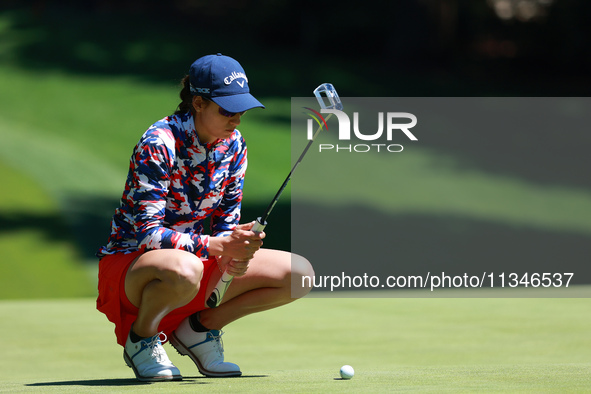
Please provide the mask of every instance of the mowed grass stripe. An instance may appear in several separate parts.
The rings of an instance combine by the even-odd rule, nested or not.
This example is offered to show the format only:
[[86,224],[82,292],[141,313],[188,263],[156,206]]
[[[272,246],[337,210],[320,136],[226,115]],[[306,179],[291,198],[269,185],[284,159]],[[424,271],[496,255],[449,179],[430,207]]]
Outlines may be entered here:
[[105,159],[95,154],[91,145],[81,146],[70,140],[34,129],[27,125],[0,120],[0,129],[11,131],[2,135],[3,144],[0,145],[0,155],[5,162],[25,173],[38,183],[58,201],[74,194],[90,195],[94,194],[103,195],[112,195],[121,192],[125,180],[126,168],[116,168]]
[[32,178],[18,168],[14,168],[0,161],[0,171],[3,175],[3,187],[5,191],[2,195],[0,213],[0,247],[3,257],[0,266],[0,299],[89,296],[96,293],[96,288],[87,268],[80,263],[80,256],[76,248],[68,239],[70,232],[64,218],[60,215],[55,199]]
[[[200,377],[188,358],[180,356],[165,344],[170,357],[188,379],[180,383],[147,385],[135,384],[131,370],[124,366],[120,347],[115,344],[112,326],[94,307],[94,299],[47,301],[0,301],[1,324],[4,340],[4,354],[0,366],[4,372],[0,378],[0,391],[87,392],[145,392],[206,390],[210,392],[257,392],[266,391],[307,392],[388,392],[394,391],[445,392],[581,392],[591,387],[588,351],[591,341],[588,335],[591,317],[580,312],[589,308],[589,299],[327,299],[308,298],[278,309],[244,318],[228,326],[224,338],[227,358],[240,364],[246,377],[237,379],[209,379]],[[338,380],[338,370],[342,364],[353,364],[357,375],[350,381]]]
[[400,154],[356,154],[310,151],[292,182],[292,200],[332,207],[340,207],[360,204],[391,214],[448,215],[455,217],[479,220],[506,225],[585,234],[591,234],[591,193],[588,189],[558,185],[543,185],[509,174],[497,174],[463,166],[461,158],[419,147],[412,147]]

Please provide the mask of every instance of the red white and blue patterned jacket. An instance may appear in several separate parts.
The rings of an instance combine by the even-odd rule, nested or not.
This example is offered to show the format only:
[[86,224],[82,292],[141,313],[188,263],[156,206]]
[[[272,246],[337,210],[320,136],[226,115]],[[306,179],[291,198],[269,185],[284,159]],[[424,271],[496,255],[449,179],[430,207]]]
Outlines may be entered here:
[[167,117],[153,124],[144,134],[136,146],[132,155],[125,188],[120,204],[113,217],[111,224],[111,233],[107,245],[100,248],[96,255],[100,258],[110,254],[171,248],[180,249],[191,252],[202,258],[209,258],[209,236],[204,234],[204,225],[206,218],[210,217],[210,228],[212,236],[224,236],[230,234],[239,223],[244,176],[247,165],[246,143],[237,129],[230,138],[204,145],[199,140],[194,127],[194,117],[189,113]]

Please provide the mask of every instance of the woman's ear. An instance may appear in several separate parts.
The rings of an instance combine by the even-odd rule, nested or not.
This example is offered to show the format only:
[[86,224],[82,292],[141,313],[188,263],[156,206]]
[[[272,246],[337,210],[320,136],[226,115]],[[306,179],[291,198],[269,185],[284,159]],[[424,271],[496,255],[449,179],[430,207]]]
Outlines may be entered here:
[[204,106],[204,101],[202,97],[200,96],[193,96],[192,101],[192,105],[195,111],[195,112],[200,113]]

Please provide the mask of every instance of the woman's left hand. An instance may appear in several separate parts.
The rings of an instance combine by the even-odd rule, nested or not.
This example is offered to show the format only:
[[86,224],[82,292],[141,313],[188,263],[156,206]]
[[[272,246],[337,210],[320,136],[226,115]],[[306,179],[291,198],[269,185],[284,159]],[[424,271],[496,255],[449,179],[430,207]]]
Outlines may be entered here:
[[229,274],[233,276],[238,277],[243,276],[246,272],[248,268],[249,264],[249,260],[241,261],[235,260],[228,256],[222,256],[218,258],[218,263],[222,271],[225,270]]

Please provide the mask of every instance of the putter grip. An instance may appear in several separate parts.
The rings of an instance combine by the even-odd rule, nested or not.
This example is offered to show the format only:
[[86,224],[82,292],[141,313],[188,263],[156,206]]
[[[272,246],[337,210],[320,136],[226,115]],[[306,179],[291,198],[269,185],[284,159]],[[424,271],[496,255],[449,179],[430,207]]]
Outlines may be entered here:
[[[218,306],[221,302],[226,292],[234,277],[226,272],[224,272],[216,285],[206,303],[209,308],[214,308]],[[259,217],[256,221],[251,230],[256,233],[259,233],[263,231],[267,223],[261,223],[263,218]]]
[[260,223],[262,222],[262,218],[260,217],[258,217],[253,226],[251,230],[257,234],[263,231],[267,224],[266,222],[264,223]]

